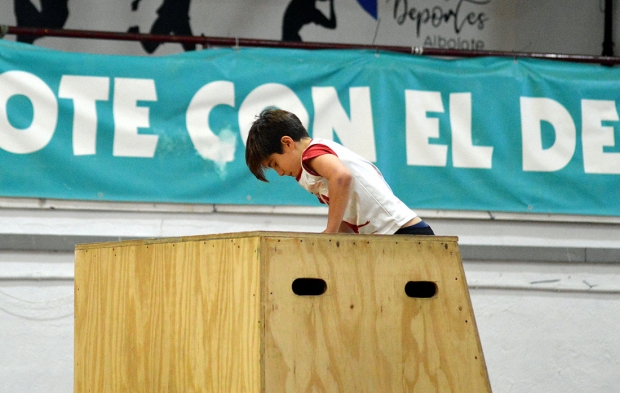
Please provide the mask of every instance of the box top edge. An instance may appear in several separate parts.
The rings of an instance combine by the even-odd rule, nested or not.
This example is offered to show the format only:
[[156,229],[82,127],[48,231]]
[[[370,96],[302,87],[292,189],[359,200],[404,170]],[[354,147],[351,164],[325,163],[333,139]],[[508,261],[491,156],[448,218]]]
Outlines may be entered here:
[[86,243],[76,244],[75,250],[82,250],[102,248],[156,244],[175,242],[187,242],[228,239],[249,238],[288,238],[311,237],[323,237],[338,238],[342,240],[350,239],[354,238],[359,240],[363,239],[408,238],[417,238],[415,240],[453,242],[458,242],[458,236],[423,236],[401,235],[373,235],[351,234],[332,234],[301,232],[256,231],[250,231],[246,232],[237,232],[214,234],[195,235],[175,237],[169,237],[138,239],[108,242]]

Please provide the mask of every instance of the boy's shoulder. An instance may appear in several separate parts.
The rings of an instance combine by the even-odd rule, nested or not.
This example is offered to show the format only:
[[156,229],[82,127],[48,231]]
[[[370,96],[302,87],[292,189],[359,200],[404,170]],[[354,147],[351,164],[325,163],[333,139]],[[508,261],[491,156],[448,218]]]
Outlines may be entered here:
[[341,149],[345,149],[348,150],[346,147],[339,143],[329,139],[321,138],[313,138],[308,146],[309,147],[313,146],[314,145],[324,145],[331,148]]
[[331,150],[331,153],[339,157],[339,158],[360,159],[364,160],[365,159],[352,150],[341,144],[335,141],[329,139],[319,138],[313,139],[308,147],[309,148],[314,145],[322,145]]
[[302,161],[306,161],[313,158],[326,154],[332,154],[338,156],[334,149],[339,150],[341,149],[335,145],[336,143],[327,139],[315,138],[310,143],[302,153]]

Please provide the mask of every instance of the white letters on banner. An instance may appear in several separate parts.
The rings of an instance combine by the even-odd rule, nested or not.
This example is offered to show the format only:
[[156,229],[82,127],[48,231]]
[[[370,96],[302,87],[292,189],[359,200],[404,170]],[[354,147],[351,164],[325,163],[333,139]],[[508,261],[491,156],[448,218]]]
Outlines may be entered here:
[[[52,140],[58,121],[58,102],[49,86],[35,75],[21,71],[8,71],[0,74],[0,148],[13,154],[30,154],[42,149]],[[552,99],[541,97],[520,97],[520,106],[523,166],[524,171],[554,172],[562,169],[573,159],[577,144],[577,130],[572,116],[563,105]],[[349,115],[345,112],[335,87],[312,87],[314,110],[313,136],[331,139],[335,133],[343,144],[371,161],[377,161],[370,87],[350,87],[349,92]],[[138,105],[138,101],[158,101],[155,81],[150,79],[114,78],[113,112],[114,124],[113,156],[154,158],[159,136],[137,131],[150,128],[150,108]],[[235,84],[229,81],[215,81],[204,86],[196,92],[186,111],[186,127],[192,143],[201,157],[223,165],[234,160],[237,138],[232,130],[213,131],[208,123],[212,110],[220,104],[235,108]],[[405,90],[405,132],[407,165],[446,167],[449,145],[430,141],[440,136],[439,118],[428,117],[428,113],[444,113],[441,92]],[[616,102],[607,100],[581,100],[583,164],[585,174],[620,174],[620,142],[615,139],[615,128],[603,122],[619,122]],[[73,155],[97,155],[97,101],[109,101],[110,77],[64,75],[59,83],[58,98],[73,100]],[[492,169],[493,146],[474,145],[472,125],[472,93],[449,93],[452,159],[454,167]],[[286,85],[271,83],[257,86],[245,98],[238,109],[238,122],[241,139],[245,143],[250,126],[260,112],[268,106],[275,106],[295,113],[306,128],[309,124],[308,112],[295,92]],[[10,98],[23,95],[30,101],[33,111],[31,123],[26,127],[19,128],[12,124],[7,111]],[[554,133],[553,143],[548,147],[543,146],[542,122],[550,123]]]
[[[572,117],[566,108],[556,101],[546,98],[537,98],[521,97],[521,106],[523,159],[523,171],[531,171],[550,172],[562,169],[572,160],[576,149],[577,138],[576,127]],[[617,144],[614,137],[614,127],[601,125],[603,121],[619,122],[619,118],[614,101],[595,100],[581,100],[583,158],[584,172],[602,174],[620,174],[620,152],[606,152],[605,147],[612,148]],[[555,138],[553,145],[547,148],[543,148],[541,124],[544,120],[554,126]]]
[[332,139],[335,131],[341,143],[370,161],[376,162],[376,152],[370,92],[370,87],[357,87],[349,89],[350,103],[350,119],[347,115],[341,104],[335,87],[312,87],[312,93],[315,115],[312,131],[315,138]]
[[236,138],[220,138],[214,133],[209,124],[209,116],[214,107],[218,105],[226,105],[235,108],[235,91],[233,82],[223,81],[216,81],[203,86],[194,96],[191,101],[187,110],[186,117],[186,126],[193,144],[203,159],[208,159],[220,164],[224,164],[234,160],[234,156],[236,144]]
[[614,135],[614,128],[610,126],[602,126],[602,121],[611,121],[618,122],[619,118],[615,102],[613,101],[582,100],[582,137],[584,169],[585,173],[614,174],[620,174],[620,152],[605,152],[605,147],[619,147],[620,141],[615,140]]
[[[552,172],[563,168],[569,163],[573,156],[576,144],[576,129],[572,117],[565,107],[556,101],[548,98],[539,98],[521,97],[522,146],[523,162],[523,171]],[[543,148],[541,121],[549,122],[553,127],[555,132],[555,139],[553,145],[548,148]]]
[[138,157],[153,157],[155,153],[158,137],[157,135],[142,135],[138,134],[138,128],[146,128],[150,127],[149,116],[149,108],[137,106],[137,102],[141,100],[146,101],[156,101],[157,99],[154,80],[148,79],[115,78],[113,110],[115,128],[113,146],[113,156]]
[[450,95],[450,120],[452,135],[452,155],[454,167],[469,168],[479,168],[492,169],[492,161],[493,147],[487,146],[474,146],[472,135],[472,114],[471,93],[454,93]]
[[[159,136],[153,135],[138,135],[138,128],[149,128],[149,109],[135,105],[138,100],[157,101],[154,80],[115,78],[113,111],[115,120],[114,143],[113,152],[114,156],[139,157],[153,157]],[[96,101],[108,101],[109,93],[110,77],[100,77],[65,75],[61,79],[58,97],[73,100],[74,113],[73,126],[73,149],[74,155],[95,155],[98,120],[96,105]]]
[[309,115],[303,104],[292,89],[282,84],[270,83],[261,85],[253,89],[246,97],[239,109],[238,118],[238,122],[242,140],[245,146],[248,136],[249,130],[257,115],[261,113],[267,106],[274,106],[284,110],[290,111],[296,115],[307,130],[309,123]]
[[[433,166],[446,166],[448,145],[435,143],[431,145],[429,138],[439,138],[439,119],[426,117],[428,112],[440,113],[444,112],[441,93],[406,90],[405,94],[406,98],[406,141],[407,161],[408,165]],[[489,146],[473,146],[471,111],[471,93],[454,93],[449,95],[452,153],[453,167],[491,169],[493,148]]]
[[[8,71],[0,74],[0,122],[0,148],[14,154],[26,154],[33,153],[45,147],[51,140],[56,128],[58,117],[58,104],[54,94],[44,81],[33,74],[21,71]],[[8,117],[7,105],[10,97],[22,95],[30,100],[33,110],[33,118],[31,124],[24,129],[19,129],[13,126]]]
[[444,110],[440,92],[434,92],[405,90],[406,116],[406,153],[408,165],[431,166],[436,166],[445,167],[447,164],[447,154],[448,146],[439,144],[433,144],[429,143],[429,138],[439,138],[439,120],[435,118],[427,118],[427,112],[442,113]]
[[108,101],[109,97],[109,86],[110,82],[108,77],[74,76],[62,76],[58,94],[60,98],[72,99],[74,108],[73,129],[73,149],[74,155],[96,155],[96,140],[98,119],[96,105],[96,101]]

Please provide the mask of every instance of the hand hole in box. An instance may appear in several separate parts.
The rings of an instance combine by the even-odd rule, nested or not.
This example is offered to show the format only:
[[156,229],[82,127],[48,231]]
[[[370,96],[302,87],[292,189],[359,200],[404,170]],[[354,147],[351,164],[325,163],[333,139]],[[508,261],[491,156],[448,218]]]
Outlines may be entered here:
[[405,286],[405,292],[408,297],[415,298],[431,298],[435,296],[437,292],[437,286],[434,282],[428,281],[408,281]]
[[323,279],[315,278],[298,278],[293,281],[292,286],[292,290],[296,295],[303,296],[317,296],[321,295],[325,292],[327,288],[327,284]]

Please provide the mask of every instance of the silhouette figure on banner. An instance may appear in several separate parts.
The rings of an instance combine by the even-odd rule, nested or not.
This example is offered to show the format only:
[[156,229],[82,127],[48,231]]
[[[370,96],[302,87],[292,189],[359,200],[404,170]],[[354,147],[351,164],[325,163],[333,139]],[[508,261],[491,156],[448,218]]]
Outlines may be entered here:
[[[41,12],[36,8],[30,0],[14,0],[14,11],[16,18],[16,23],[18,27],[46,28],[55,29],[62,29],[69,16],[68,0],[41,0]],[[40,37],[29,35],[17,35],[16,39],[17,41],[31,44]]]
[[[190,0],[164,0],[162,4],[157,11],[158,16],[151,28],[150,34],[168,35],[193,36],[189,21],[189,16]],[[152,54],[158,48],[161,43],[157,42],[142,41],[141,44],[147,53]],[[189,51],[196,49],[196,44],[192,43],[182,43],[184,50]],[[133,0],[131,4],[132,11],[136,11],[141,0]],[[139,33],[139,26],[132,26],[127,31],[131,33]]]
[[330,1],[330,15],[328,19],[320,10],[316,8],[316,0],[291,0],[284,14],[282,32],[282,41],[292,41],[301,42],[302,40],[299,33],[303,26],[310,23],[314,23],[329,29],[336,29],[336,16],[334,12],[334,7],[333,0],[317,0],[320,1]]

